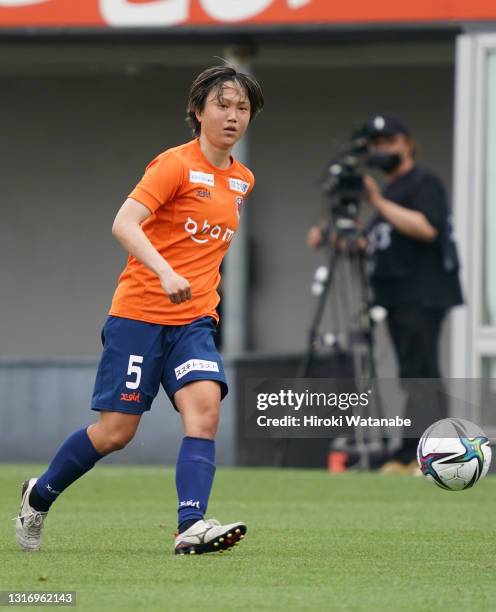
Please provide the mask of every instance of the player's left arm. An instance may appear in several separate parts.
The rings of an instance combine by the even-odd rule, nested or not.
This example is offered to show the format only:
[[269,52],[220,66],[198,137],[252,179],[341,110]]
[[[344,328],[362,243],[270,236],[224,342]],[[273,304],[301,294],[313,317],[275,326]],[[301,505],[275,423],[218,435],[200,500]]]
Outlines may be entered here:
[[383,197],[382,193],[377,183],[372,177],[368,175],[364,177],[364,187],[367,198],[371,205],[378,211],[380,215],[401,233],[411,238],[426,242],[432,242],[438,237],[438,231],[422,211],[409,209]]

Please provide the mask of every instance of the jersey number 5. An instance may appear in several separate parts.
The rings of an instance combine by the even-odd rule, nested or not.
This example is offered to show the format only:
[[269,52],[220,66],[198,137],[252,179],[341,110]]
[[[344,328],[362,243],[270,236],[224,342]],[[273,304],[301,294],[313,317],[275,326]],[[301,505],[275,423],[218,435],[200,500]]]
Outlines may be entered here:
[[138,389],[141,379],[142,370],[140,366],[135,364],[143,364],[143,356],[135,355],[130,355],[129,360],[127,374],[129,376],[134,374],[136,377],[134,381],[126,381],[126,387],[130,389]]

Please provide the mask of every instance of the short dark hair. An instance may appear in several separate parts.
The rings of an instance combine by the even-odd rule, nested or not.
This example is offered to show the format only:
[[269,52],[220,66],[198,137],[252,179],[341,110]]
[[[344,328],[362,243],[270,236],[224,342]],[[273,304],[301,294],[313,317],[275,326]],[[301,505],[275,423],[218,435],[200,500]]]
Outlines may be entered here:
[[250,102],[250,121],[263,109],[264,103],[264,99],[261,87],[255,78],[245,73],[237,71],[234,67],[227,65],[221,65],[208,68],[198,75],[192,84],[189,94],[188,100],[186,121],[191,128],[194,136],[199,136],[201,132],[201,125],[196,116],[195,112],[201,112],[204,110],[207,97],[212,90],[216,90],[218,96],[221,96],[224,83],[228,81],[232,81],[244,89]]

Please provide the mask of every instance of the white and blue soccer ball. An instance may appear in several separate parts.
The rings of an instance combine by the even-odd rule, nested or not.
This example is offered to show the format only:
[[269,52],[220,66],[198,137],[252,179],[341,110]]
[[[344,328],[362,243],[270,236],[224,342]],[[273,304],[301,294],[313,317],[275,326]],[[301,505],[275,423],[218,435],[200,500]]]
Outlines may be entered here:
[[463,419],[453,418],[447,418],[436,422],[425,431],[419,442],[417,450],[417,459],[422,473],[430,480],[443,489],[453,491],[463,490],[472,487],[487,474],[490,464],[492,455],[489,440],[482,430],[474,424]]

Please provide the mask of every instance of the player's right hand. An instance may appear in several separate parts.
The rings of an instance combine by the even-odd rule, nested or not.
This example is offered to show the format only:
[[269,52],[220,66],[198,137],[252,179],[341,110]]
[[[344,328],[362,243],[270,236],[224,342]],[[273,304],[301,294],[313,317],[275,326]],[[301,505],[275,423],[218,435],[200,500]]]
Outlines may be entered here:
[[160,281],[162,287],[172,303],[178,304],[190,300],[192,296],[190,282],[172,270],[160,274]]

